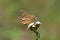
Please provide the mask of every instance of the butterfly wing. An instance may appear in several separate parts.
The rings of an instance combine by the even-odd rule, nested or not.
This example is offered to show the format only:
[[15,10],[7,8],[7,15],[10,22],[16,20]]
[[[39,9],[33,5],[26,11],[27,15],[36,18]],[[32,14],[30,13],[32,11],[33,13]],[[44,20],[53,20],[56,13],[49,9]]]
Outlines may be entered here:
[[31,23],[34,19],[34,16],[30,14],[27,14],[29,13],[23,10],[20,10],[18,16],[19,21],[24,24],[27,23],[27,24]]

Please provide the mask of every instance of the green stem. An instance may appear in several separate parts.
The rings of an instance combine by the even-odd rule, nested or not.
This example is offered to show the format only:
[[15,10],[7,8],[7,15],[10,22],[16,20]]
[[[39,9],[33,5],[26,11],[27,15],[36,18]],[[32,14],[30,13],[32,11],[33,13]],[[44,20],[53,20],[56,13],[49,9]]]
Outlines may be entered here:
[[40,33],[38,31],[34,31],[34,32],[36,35],[36,40],[40,40]]

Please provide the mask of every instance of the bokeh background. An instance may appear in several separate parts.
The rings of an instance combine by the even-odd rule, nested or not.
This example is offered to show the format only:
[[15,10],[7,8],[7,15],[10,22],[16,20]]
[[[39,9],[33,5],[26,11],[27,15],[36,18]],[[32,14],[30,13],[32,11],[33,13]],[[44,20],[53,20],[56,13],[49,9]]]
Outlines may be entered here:
[[[42,37],[39,39],[44,40],[60,40],[60,0],[0,0],[0,40],[35,40],[35,38],[36,38],[34,33],[28,30],[25,29],[28,27],[22,24],[17,21],[18,10],[19,10],[23,9],[32,14],[38,17],[39,21],[42,23],[39,29],[40,34],[41,33],[40,37]],[[39,13],[40,14],[37,13],[38,11]]]

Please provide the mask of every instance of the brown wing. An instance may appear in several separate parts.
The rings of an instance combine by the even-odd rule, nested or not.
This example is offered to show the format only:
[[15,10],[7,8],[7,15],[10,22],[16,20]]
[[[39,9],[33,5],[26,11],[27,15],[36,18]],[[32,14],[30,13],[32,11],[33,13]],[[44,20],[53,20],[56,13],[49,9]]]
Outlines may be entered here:
[[[21,21],[23,19],[26,21],[28,21],[32,22],[34,20],[34,16],[23,10],[20,10],[18,16],[19,21]],[[25,18],[26,19],[24,19],[24,18]],[[31,20],[28,20],[29,19]]]

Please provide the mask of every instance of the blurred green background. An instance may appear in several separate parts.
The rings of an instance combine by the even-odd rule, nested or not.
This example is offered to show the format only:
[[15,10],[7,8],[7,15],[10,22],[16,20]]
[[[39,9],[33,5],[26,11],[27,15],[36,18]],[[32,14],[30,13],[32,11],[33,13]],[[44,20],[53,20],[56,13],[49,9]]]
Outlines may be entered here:
[[[22,24],[17,21],[18,10],[19,10],[23,9],[32,14],[37,16],[38,17],[40,22],[42,23],[39,29],[39,30],[41,34],[41,40],[60,40],[60,0],[0,0],[0,40],[35,40],[35,34],[34,33],[27,30],[26,29],[27,26],[26,26]],[[38,12],[40,13],[36,15],[37,12]]]

